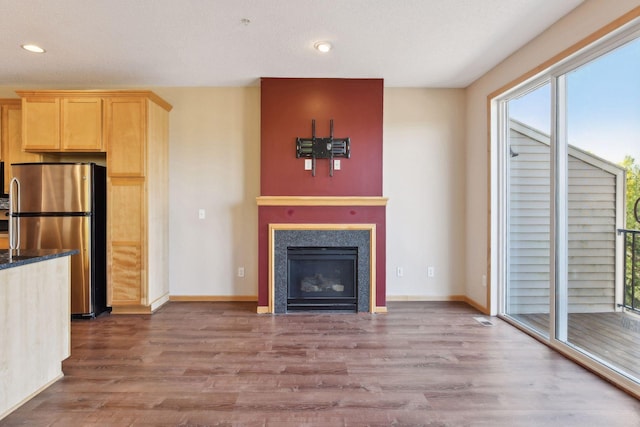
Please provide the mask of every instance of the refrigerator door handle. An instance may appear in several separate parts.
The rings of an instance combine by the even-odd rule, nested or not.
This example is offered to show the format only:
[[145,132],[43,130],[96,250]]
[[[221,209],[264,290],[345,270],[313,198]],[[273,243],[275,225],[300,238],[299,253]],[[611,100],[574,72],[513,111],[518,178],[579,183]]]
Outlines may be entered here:
[[10,182],[9,218],[10,218],[9,225],[9,237],[10,249],[14,250],[19,249],[20,243],[20,223],[17,217],[14,216],[15,210],[20,211],[20,181],[14,177]]

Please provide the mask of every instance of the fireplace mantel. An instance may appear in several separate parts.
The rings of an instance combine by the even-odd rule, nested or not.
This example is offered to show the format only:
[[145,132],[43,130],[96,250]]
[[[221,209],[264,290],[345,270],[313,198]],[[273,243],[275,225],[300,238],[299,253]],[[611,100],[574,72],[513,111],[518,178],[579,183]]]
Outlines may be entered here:
[[372,296],[370,300],[369,313],[386,313],[385,248],[386,229],[385,224],[385,212],[388,198],[380,196],[330,196],[268,195],[257,197],[259,230],[259,258],[258,313],[274,313],[273,240],[274,229],[293,230],[330,230],[359,229],[371,230],[371,248],[366,251],[373,250],[370,260],[372,287],[368,290]]
[[376,196],[260,196],[256,198],[257,206],[386,206],[388,198]]

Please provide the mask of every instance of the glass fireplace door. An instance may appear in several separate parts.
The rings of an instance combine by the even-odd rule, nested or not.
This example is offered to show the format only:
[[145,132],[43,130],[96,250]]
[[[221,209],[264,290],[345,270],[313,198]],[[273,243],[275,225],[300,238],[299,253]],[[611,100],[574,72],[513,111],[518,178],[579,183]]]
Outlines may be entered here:
[[357,248],[315,247],[293,247],[287,249],[287,256],[288,272],[287,276],[288,286],[288,292],[287,311],[323,310],[357,311]]

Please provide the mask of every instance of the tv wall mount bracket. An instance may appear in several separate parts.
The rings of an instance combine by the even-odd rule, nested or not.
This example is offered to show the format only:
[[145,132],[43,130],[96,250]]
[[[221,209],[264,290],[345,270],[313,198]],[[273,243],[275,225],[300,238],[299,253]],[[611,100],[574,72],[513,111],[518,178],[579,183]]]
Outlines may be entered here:
[[330,163],[330,176],[333,176],[334,168],[334,164],[333,159],[337,157],[350,158],[350,138],[333,138],[333,119],[330,120],[330,137],[316,137],[315,132],[315,119],[312,119],[312,138],[296,138],[296,158],[308,158],[312,159],[312,177],[316,175],[316,159],[329,159]]

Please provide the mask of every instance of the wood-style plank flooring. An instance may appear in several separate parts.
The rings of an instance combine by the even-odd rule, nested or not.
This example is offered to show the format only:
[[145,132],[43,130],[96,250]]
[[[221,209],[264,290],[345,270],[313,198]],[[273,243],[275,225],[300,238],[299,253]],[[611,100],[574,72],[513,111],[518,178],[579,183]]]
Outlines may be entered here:
[[463,303],[399,302],[388,303],[389,314],[326,314],[256,315],[256,304],[242,303],[171,302],[151,316],[105,316],[91,321],[72,321],[72,356],[62,365],[66,376],[1,421],[1,426],[128,426],[224,425],[277,426],[640,426],[640,402],[499,319],[491,318],[492,326],[483,326],[473,318],[481,314]]

